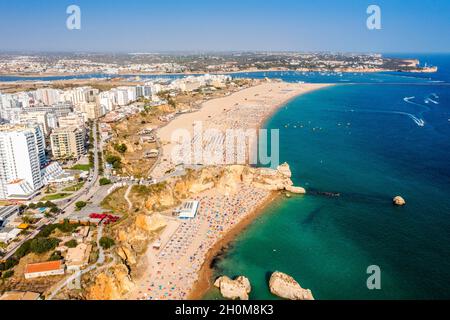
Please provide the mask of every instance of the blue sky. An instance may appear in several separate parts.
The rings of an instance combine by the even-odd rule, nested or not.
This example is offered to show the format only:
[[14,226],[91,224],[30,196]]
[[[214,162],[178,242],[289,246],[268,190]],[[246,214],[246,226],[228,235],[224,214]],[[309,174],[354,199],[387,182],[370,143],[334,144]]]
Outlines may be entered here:
[[[71,51],[93,51],[148,52],[182,50],[190,51],[271,50],[372,52],[450,52],[450,1],[446,0],[300,0],[225,0],[194,1],[180,0],[34,0],[0,0],[0,50]],[[382,29],[369,31],[366,27],[366,10],[369,4],[379,4],[382,14]],[[66,27],[66,9],[71,3],[81,7],[81,30],[69,31]]]

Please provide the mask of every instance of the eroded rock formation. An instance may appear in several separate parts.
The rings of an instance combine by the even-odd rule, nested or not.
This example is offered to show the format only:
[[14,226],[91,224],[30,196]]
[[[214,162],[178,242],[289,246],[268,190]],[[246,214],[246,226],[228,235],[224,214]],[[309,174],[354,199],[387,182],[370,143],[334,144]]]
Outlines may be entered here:
[[122,299],[124,295],[128,292],[133,289],[134,285],[129,275],[127,267],[123,264],[119,264],[97,275],[94,281],[93,285],[90,286],[87,291],[87,299],[92,300],[118,300]]
[[218,288],[221,292],[222,296],[228,299],[233,299],[248,300],[249,298],[248,294],[251,292],[251,286],[249,281],[245,276],[240,276],[233,280],[226,276],[221,276],[214,282],[214,286]]
[[403,206],[407,203],[406,202],[401,196],[396,196],[393,200],[394,205],[399,206]]
[[311,290],[302,288],[299,283],[295,281],[295,279],[288,275],[277,271],[272,274],[269,282],[269,286],[271,293],[277,296],[285,299],[294,300],[314,300]]

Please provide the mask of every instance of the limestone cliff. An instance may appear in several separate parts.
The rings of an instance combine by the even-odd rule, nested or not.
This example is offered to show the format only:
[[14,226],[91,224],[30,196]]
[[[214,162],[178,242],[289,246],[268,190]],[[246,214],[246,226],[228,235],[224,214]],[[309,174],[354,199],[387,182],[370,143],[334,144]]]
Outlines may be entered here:
[[[93,284],[88,290],[88,297],[95,299],[121,299],[133,285],[132,278],[141,276],[141,270],[145,269],[146,259],[140,259],[147,249],[149,243],[157,237],[159,233],[167,224],[166,218],[158,212],[175,207],[183,201],[198,193],[214,188],[222,194],[232,195],[239,191],[242,185],[273,191],[286,190],[293,193],[305,193],[304,189],[300,187],[294,187],[291,179],[292,175],[288,164],[284,163],[275,170],[267,168],[254,168],[242,165],[238,165],[215,167],[206,167],[196,171],[190,169],[183,177],[174,177],[156,185],[148,186],[135,186],[132,190],[134,199],[144,199],[144,210],[138,213],[130,212],[129,218],[113,231],[116,242],[115,252],[118,264],[114,267],[96,276]],[[243,277],[233,280],[224,278],[220,282],[221,291],[225,292],[228,297],[233,298],[248,299],[248,292],[250,292],[250,284]]]
[[89,300],[118,300],[122,299],[124,295],[132,289],[134,285],[128,273],[127,267],[123,264],[119,264],[97,275],[95,279],[93,284],[88,288],[86,298]]

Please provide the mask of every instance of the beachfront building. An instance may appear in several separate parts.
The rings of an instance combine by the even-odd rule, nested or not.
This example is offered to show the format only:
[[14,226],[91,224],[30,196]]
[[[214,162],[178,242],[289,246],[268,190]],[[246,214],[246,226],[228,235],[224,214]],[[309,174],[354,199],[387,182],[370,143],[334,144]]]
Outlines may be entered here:
[[54,159],[62,159],[73,158],[78,159],[81,155],[85,153],[84,137],[83,130],[76,127],[68,127],[64,128],[58,128],[54,130],[50,136],[51,146]]
[[46,163],[44,138],[39,126],[17,126],[5,125],[0,127],[0,199],[30,199],[43,185],[41,174],[41,167]]
[[190,76],[183,78],[174,80],[170,85],[169,88],[176,90],[187,92],[195,91],[204,86],[220,87],[220,88],[225,86],[227,82],[231,80],[231,77],[227,75],[213,75],[208,74],[201,76]]
[[181,219],[191,219],[196,217],[199,206],[199,201],[186,201],[178,211],[178,217]]
[[51,261],[39,263],[27,264],[26,268],[24,273],[25,279],[31,279],[41,277],[61,275],[65,275],[65,267],[61,259],[57,261]]

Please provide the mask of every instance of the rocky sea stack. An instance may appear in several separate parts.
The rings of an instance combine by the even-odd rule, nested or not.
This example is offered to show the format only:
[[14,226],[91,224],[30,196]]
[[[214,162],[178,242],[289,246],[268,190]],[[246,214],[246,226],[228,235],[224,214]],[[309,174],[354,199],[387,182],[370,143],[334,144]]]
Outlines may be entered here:
[[290,300],[314,300],[311,290],[302,288],[299,283],[295,281],[295,279],[288,275],[281,272],[275,271],[271,276],[269,283],[271,293],[279,297]]
[[393,198],[393,204],[397,206],[403,206],[407,203],[406,202],[401,196],[395,196],[397,197]]
[[251,290],[251,286],[249,281],[246,277],[242,276],[237,277],[235,280],[231,280],[228,276],[222,276],[217,278],[214,284],[214,286],[220,289],[222,296],[228,299],[233,299],[248,300],[249,298],[248,294],[249,294]]

